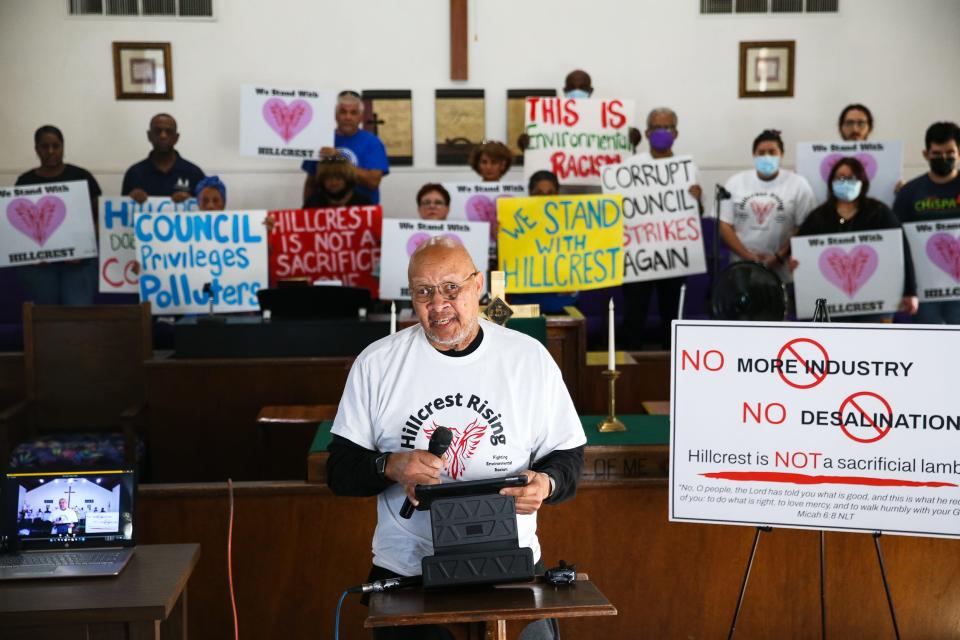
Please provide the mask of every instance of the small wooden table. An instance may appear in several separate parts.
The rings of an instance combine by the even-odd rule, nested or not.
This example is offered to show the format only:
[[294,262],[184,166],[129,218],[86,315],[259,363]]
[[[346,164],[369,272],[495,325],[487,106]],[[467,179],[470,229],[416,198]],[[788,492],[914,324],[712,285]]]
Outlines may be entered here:
[[447,626],[457,637],[467,640],[506,640],[506,621],[511,620],[534,620],[548,618],[603,616],[617,615],[617,610],[589,579],[588,575],[580,573],[576,584],[554,588],[539,578],[534,582],[486,587],[430,591],[419,588],[373,594],[370,599],[369,612],[364,624],[365,628],[430,624]]
[[168,638],[187,639],[187,582],[199,559],[201,545],[195,544],[139,545],[129,563],[118,576],[0,582],[0,638],[39,638],[112,637],[111,632],[132,640],[138,640]]

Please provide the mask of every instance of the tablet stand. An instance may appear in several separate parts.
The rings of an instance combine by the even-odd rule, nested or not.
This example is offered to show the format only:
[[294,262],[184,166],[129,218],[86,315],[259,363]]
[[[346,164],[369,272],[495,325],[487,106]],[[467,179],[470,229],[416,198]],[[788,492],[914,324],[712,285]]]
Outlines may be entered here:
[[534,563],[532,549],[519,546],[514,496],[490,494],[442,498],[434,500],[430,506],[432,535],[435,555],[422,558],[423,585],[427,588],[438,587],[490,584],[528,580],[534,578]]

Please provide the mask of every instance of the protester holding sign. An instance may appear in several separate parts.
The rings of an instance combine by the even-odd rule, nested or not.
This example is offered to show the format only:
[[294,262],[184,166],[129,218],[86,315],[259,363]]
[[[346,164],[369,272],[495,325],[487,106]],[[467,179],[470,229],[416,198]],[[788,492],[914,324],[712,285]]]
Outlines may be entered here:
[[[620,333],[626,349],[638,349],[641,345],[642,330],[646,324],[651,294],[656,293],[660,320],[657,339],[663,348],[669,350],[671,341],[671,322],[678,317],[680,293],[686,277],[675,277],[637,282],[625,282],[622,289],[624,296],[624,325],[628,330]],[[647,117],[646,137],[650,145],[650,152],[640,154],[636,157],[647,159],[658,159],[674,157],[673,146],[678,134],[678,116],[671,108],[661,107],[650,111]],[[702,190],[699,184],[692,184],[687,190],[696,202],[698,213],[702,214]]]
[[445,220],[449,214],[451,198],[449,191],[440,184],[436,183],[427,183],[421,187],[417,194],[417,198],[418,214],[421,219],[434,220]]
[[[364,111],[364,104],[359,93],[345,89],[338,96],[335,113],[336,127],[334,141],[335,148],[325,147],[319,150],[320,155],[326,157],[341,155],[347,158],[354,166],[356,171],[357,191],[369,198],[372,205],[380,202],[379,186],[383,177],[389,174],[389,165],[385,147],[378,137],[372,133],[360,129]],[[304,185],[303,196],[304,203],[308,200],[318,186],[316,175],[317,161],[305,160],[300,167],[307,173]]]
[[[828,181],[831,186],[827,201],[811,212],[799,229],[798,236],[857,232],[882,229],[898,229],[902,226],[890,209],[881,202],[867,196],[870,180],[864,167],[856,158],[848,157],[838,161],[831,170]],[[904,277],[903,298],[899,309],[910,314],[917,313],[916,281],[909,248],[904,240]],[[860,322],[891,322],[894,313],[878,313],[843,317],[843,321]],[[797,260],[790,260],[791,272],[798,266]]]
[[773,270],[785,281],[789,281],[789,273],[785,266],[789,251],[789,239],[815,206],[812,189],[805,178],[780,167],[784,147],[780,132],[775,130],[765,130],[755,138],[753,144],[754,170],[741,172],[731,177],[725,185],[732,197],[721,202],[719,231],[721,236],[732,252],[734,260],[755,261]]
[[[926,130],[924,157],[931,167],[928,172],[908,182],[898,193],[894,205],[894,211],[901,222],[922,222],[960,218],[960,171],[957,166],[960,149],[960,128],[954,122],[936,122]],[[917,315],[917,322],[929,324],[960,324],[960,301],[952,300],[940,302],[922,302]]]
[[344,156],[340,155],[326,156],[316,164],[316,188],[304,204],[304,208],[322,208],[373,204],[369,196],[359,190],[357,186],[358,181],[356,167]]
[[152,150],[146,159],[131,166],[125,173],[121,190],[123,195],[127,195],[138,203],[143,203],[149,196],[168,196],[175,202],[180,202],[193,196],[196,184],[205,177],[202,169],[182,158],[174,148],[179,139],[176,120],[169,114],[162,113],[156,115],[151,119],[147,136],[152,146]]
[[[572,71],[566,76],[563,91],[564,98],[587,98],[591,97],[593,93],[592,80],[589,74],[585,70],[577,69]],[[628,135],[631,144],[634,150],[635,150],[642,140],[642,136],[639,130],[630,126]],[[523,133],[518,136],[517,145],[520,149],[525,151],[529,146],[530,142],[530,138],[527,133]]]
[[842,140],[847,141],[866,141],[873,129],[873,117],[871,111],[864,105],[857,103],[846,105],[839,116],[838,127]]
[[[92,305],[98,282],[96,258],[77,260],[28,265],[19,267],[17,272],[29,300],[39,304],[68,305]],[[81,181],[85,181],[88,187],[91,210],[95,225],[98,199],[102,192],[98,183],[90,172],[82,168],[63,162],[64,140],[62,132],[56,126],[44,125],[37,129],[34,136],[35,150],[40,162],[40,166],[20,175],[15,186]]]
[[224,210],[226,203],[226,189],[225,185],[219,178],[219,176],[214,175],[206,177],[199,182],[196,187],[195,192],[200,211],[220,211]]
[[512,163],[512,153],[508,147],[502,143],[495,141],[488,141],[474,147],[470,153],[469,164],[484,182],[499,182],[509,169]]

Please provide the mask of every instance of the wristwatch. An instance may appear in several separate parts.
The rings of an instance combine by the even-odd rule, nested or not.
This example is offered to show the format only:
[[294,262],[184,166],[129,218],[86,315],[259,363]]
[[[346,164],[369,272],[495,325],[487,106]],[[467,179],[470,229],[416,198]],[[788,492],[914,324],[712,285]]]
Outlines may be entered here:
[[379,455],[375,460],[375,468],[378,475],[381,479],[386,479],[386,470],[387,460],[391,453],[389,452]]
[[549,473],[544,473],[547,477],[549,481],[549,492],[547,498],[548,500],[554,493],[556,488],[556,484],[554,479]]

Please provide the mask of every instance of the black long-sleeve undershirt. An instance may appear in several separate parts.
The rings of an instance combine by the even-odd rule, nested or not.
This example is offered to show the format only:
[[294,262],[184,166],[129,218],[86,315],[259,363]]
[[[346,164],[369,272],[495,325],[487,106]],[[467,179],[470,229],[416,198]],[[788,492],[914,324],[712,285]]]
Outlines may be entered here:
[[[348,439],[334,434],[332,441],[328,448],[329,456],[326,467],[327,484],[336,495],[362,497],[377,495],[395,482],[380,477],[376,470],[375,460],[383,453],[364,448]],[[584,460],[584,446],[571,449],[554,451],[530,465],[532,470],[550,475],[554,480],[555,485],[553,494],[545,502],[549,504],[560,503],[575,496]]]

